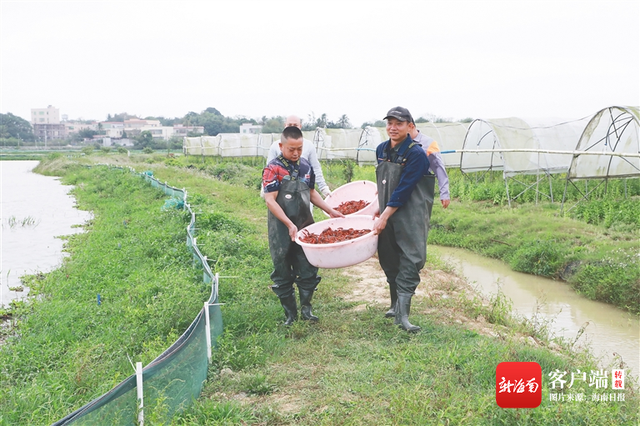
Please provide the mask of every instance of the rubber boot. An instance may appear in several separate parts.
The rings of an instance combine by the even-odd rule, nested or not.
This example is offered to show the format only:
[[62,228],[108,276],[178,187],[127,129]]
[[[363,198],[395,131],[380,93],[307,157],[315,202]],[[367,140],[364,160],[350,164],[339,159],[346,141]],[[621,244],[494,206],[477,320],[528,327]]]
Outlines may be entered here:
[[284,309],[285,313],[286,319],[284,323],[285,326],[292,326],[293,322],[297,320],[298,316],[295,294],[285,297],[279,299]]
[[397,290],[397,286],[394,284],[389,284],[391,303],[389,310],[385,313],[385,317],[388,318],[394,318],[396,315]]
[[300,297],[301,311],[301,316],[302,320],[307,320],[316,322],[320,319],[318,317],[312,314],[312,310],[311,302],[313,295],[314,290],[307,290],[298,288],[299,293]]
[[396,315],[394,323],[398,325],[403,329],[409,332],[418,332],[421,328],[418,326],[412,325],[408,320],[408,318],[410,311],[411,300],[412,296],[410,295],[398,295],[396,307]]

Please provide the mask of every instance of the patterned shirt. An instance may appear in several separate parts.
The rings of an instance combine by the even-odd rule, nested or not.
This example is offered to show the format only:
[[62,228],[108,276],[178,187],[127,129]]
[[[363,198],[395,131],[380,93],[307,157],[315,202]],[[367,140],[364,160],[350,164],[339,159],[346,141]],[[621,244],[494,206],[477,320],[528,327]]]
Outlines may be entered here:
[[[282,179],[291,179],[291,176],[295,174],[295,170],[296,164],[288,161],[280,155],[268,163],[267,167],[263,171],[262,182],[263,188],[265,193],[275,192],[279,191]],[[315,175],[313,169],[305,158],[301,157],[298,163],[298,179],[306,184],[312,190],[315,186]]]

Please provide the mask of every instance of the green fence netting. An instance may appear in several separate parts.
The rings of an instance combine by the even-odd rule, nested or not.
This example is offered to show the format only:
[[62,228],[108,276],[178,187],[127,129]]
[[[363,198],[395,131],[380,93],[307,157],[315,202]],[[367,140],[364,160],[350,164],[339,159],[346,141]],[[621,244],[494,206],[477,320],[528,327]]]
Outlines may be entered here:
[[187,201],[187,191],[173,187],[154,178],[152,172],[144,172],[139,175],[155,187],[161,189],[170,197],[171,202],[164,207],[184,208],[191,213],[191,220],[187,228],[186,242],[193,255],[194,266],[203,269],[203,283],[211,286],[211,294],[208,300],[203,303],[203,308],[180,338],[149,364],[142,369],[142,392],[143,410],[140,409],[138,378],[134,373],[111,390],[53,424],[53,426],[72,425],[138,425],[144,422],[144,412],[153,412],[155,421],[162,420],[169,422],[175,413],[182,411],[199,396],[206,378],[211,355],[211,348],[222,333],[222,316],[218,299],[218,276],[213,274],[206,260],[198,248],[194,234],[196,217]]

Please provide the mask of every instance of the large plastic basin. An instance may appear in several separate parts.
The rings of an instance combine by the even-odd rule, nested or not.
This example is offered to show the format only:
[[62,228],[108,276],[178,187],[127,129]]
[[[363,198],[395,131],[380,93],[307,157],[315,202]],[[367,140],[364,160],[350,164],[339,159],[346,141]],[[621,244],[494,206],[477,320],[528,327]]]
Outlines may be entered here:
[[335,218],[329,219],[312,224],[297,233],[296,241],[302,248],[309,262],[316,267],[330,269],[351,266],[362,262],[373,256],[376,252],[378,240],[378,236],[372,232],[360,237],[354,239],[336,243],[324,244],[311,244],[300,241],[300,238],[305,230],[314,234],[319,234],[326,229],[330,227],[333,229],[342,228],[347,229],[351,228],[356,229],[373,229],[374,220],[372,216],[358,215],[349,215],[343,218]]
[[[364,180],[361,180],[348,183],[334,190],[325,200],[329,206],[335,209],[337,207],[343,202],[364,200],[364,201],[369,203],[366,207],[347,216],[356,215],[372,215],[379,213],[377,193],[377,184],[373,182]],[[327,216],[329,215],[325,212]]]

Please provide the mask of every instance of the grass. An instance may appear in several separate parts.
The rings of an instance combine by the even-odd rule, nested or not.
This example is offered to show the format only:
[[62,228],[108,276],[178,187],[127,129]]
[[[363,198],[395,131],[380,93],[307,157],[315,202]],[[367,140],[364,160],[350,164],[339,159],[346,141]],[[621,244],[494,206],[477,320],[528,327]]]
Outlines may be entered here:
[[[354,281],[339,270],[321,270],[323,280],[314,299],[314,312],[322,318],[318,325],[300,322],[289,328],[282,327],[283,313],[275,295],[268,289],[271,266],[266,237],[266,210],[247,172],[260,166],[249,163],[215,167],[238,172],[216,175],[197,159],[178,159],[180,168],[166,163],[176,160],[156,155],[133,157],[109,156],[117,164],[132,164],[140,171],[151,169],[157,178],[187,189],[198,213],[198,243],[222,278],[220,290],[225,326],[201,398],[171,421],[175,425],[230,425],[247,424],[312,425],[429,424],[516,425],[569,425],[638,424],[637,384],[628,377],[625,403],[550,401],[551,390],[546,375],[556,369],[569,371],[598,369],[587,354],[568,352],[571,342],[550,341],[542,326],[515,320],[503,296],[483,302],[459,280],[439,283],[431,294],[412,305],[412,320],[425,330],[415,336],[402,331],[383,318],[384,307],[371,303],[361,309],[346,298]],[[79,169],[72,160],[59,158],[42,164],[41,171],[65,174],[65,182],[75,184],[79,205],[95,210],[90,232],[72,237],[69,242],[70,257],[61,268],[30,284],[42,295],[14,315],[20,319],[16,337],[0,349],[2,372],[0,402],[1,424],[48,424],[107,390],[131,372],[126,355],[148,361],[165,349],[193,318],[207,296],[192,271],[180,228],[183,218],[176,212],[160,212],[164,196],[126,173],[101,169]],[[501,361],[537,361],[543,370],[543,401],[537,409],[500,409],[495,402],[495,367]],[[606,238],[591,225],[574,234],[585,235],[587,248]],[[100,291],[113,306],[101,306],[102,316],[94,317],[96,292]],[[597,391],[583,383],[563,394],[582,392],[588,396]],[[327,176],[340,175],[339,165],[327,165]],[[446,268],[430,256],[429,269]],[[491,229],[491,222],[478,214],[480,226]],[[357,167],[352,170],[354,180],[366,172]],[[147,419],[162,418],[151,410]],[[236,177],[241,184],[227,183]]]
[[10,216],[7,220],[7,224],[9,228],[24,227],[36,227],[40,222],[40,220],[35,218],[31,216],[27,216],[23,218],[18,218],[15,216]]
[[[191,266],[191,256],[185,244],[185,217],[179,211],[161,211],[165,196],[128,172],[70,166],[65,168],[64,183],[77,185],[73,192],[80,208],[93,210],[94,218],[88,226],[88,232],[69,236],[66,248],[70,253],[60,268],[50,273],[31,276],[24,280],[34,296],[28,303],[14,303],[7,341],[0,348],[0,424],[23,425],[50,424],[110,389],[132,372],[127,355],[146,364],[168,347],[195,317],[210,289],[203,285],[201,277]],[[98,293],[102,303],[97,305]]]
[[[606,193],[602,184],[592,195],[591,200],[579,204],[569,212],[561,211],[561,203],[540,202],[536,204],[534,191],[526,192],[512,208],[507,207],[505,186],[499,174],[488,174],[479,181],[463,176],[458,170],[450,170],[450,191],[454,201],[446,211],[436,202],[433,211],[428,243],[463,248],[485,256],[503,260],[517,271],[565,281],[586,297],[612,304],[636,314],[640,313],[640,241],[640,179],[610,181]],[[213,157],[171,157],[155,154],[151,156],[114,159],[110,161],[143,162],[147,165],[167,169],[168,176],[174,176],[170,170],[185,168],[222,181],[251,188],[259,188],[260,171],[264,163],[263,158],[247,158],[235,161],[227,161]],[[326,180],[335,188],[353,180],[375,180],[375,169],[371,166],[358,166],[349,160],[324,162],[323,169]],[[561,194],[564,189],[564,180],[555,177],[552,181],[554,194]],[[568,187],[567,197],[568,201],[575,201],[581,197],[574,187]],[[521,191],[519,184],[512,184],[512,192]],[[219,207],[224,209],[229,199]],[[243,201],[256,203],[252,198]],[[524,176],[521,181],[534,178]]]

